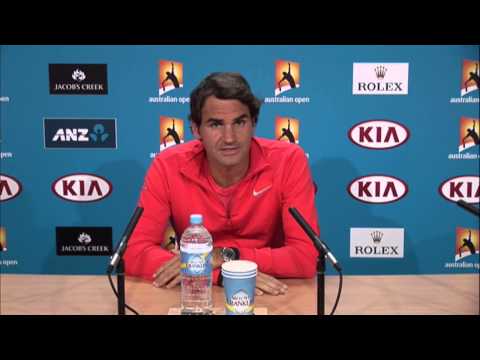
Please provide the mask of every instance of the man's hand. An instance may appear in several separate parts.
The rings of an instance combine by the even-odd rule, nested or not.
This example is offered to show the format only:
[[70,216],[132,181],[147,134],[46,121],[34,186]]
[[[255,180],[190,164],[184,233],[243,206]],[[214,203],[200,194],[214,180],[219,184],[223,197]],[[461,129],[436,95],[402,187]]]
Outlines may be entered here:
[[288,286],[275,278],[271,276],[261,272],[257,272],[256,283],[256,290],[255,288],[256,295],[262,295],[265,293],[275,295],[285,294],[288,290]]
[[180,274],[180,267],[181,263],[179,251],[175,249],[171,250],[176,256],[167,262],[161,267],[153,274],[153,285],[156,287],[161,287],[172,288],[180,283],[181,279]]

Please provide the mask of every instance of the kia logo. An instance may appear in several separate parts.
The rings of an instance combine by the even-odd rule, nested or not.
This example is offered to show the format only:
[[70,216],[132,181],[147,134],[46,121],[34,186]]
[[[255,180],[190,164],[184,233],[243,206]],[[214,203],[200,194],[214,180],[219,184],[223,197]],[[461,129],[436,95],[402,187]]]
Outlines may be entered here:
[[65,200],[76,202],[92,202],[101,200],[109,196],[112,191],[112,184],[104,178],[93,174],[81,173],[76,174],[70,174],[62,177],[54,181],[52,185],[52,190],[56,195]]
[[373,174],[354,179],[348,186],[347,189],[348,193],[354,198],[365,203],[382,204],[394,202],[399,200],[405,196],[408,192],[408,187],[406,183],[400,179],[390,176],[378,174]]
[[461,176],[450,178],[441,183],[439,187],[439,192],[445,199],[449,201],[456,202],[461,199],[469,203],[480,203],[480,188],[479,183],[480,177],[478,176],[464,175],[466,176]]
[[410,136],[410,133],[408,129],[400,123],[389,120],[368,120],[355,125],[349,130],[348,135],[351,142],[361,147],[377,150],[382,150],[389,149],[400,146],[408,140]]
[[4,174],[0,174],[0,201],[5,201],[10,200],[14,198],[20,194],[22,190],[22,186],[20,182],[16,179],[10,176]]

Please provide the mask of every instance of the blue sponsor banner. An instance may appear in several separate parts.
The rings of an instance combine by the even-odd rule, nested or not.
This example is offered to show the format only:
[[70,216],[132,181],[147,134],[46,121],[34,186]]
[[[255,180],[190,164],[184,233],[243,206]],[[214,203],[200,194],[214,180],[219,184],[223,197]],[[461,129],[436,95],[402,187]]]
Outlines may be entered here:
[[[182,143],[194,139],[189,124],[191,91],[211,72],[240,72],[248,81],[254,94],[263,101],[255,128],[255,136],[296,142],[305,151],[316,188],[315,200],[321,236],[342,265],[345,275],[475,273],[479,272],[478,218],[456,205],[455,201],[464,200],[477,208],[480,200],[479,165],[480,148],[479,85],[476,81],[480,72],[478,45],[280,45],[259,46],[227,45],[165,45],[158,46],[96,46],[84,45],[0,46],[1,177],[0,182],[1,226],[8,230],[8,251],[3,253],[3,260],[14,265],[1,267],[4,272],[104,274],[107,260],[101,256],[57,256],[55,227],[111,226],[114,244],[118,241],[139,198],[147,171],[154,158],[170,141],[181,147],[171,136],[165,139],[173,119],[184,119]],[[380,239],[376,232],[382,229],[403,229],[403,256],[390,257],[397,240],[387,233]],[[361,246],[364,255],[371,251],[376,256],[351,256],[351,246]],[[351,229],[372,229],[366,237],[350,237]],[[108,180],[109,188],[96,178],[85,178],[85,174]],[[281,196],[294,196],[286,187]],[[180,122],[175,121],[175,129],[180,136]],[[184,228],[172,229],[180,237]],[[255,218],[269,221],[261,212]],[[169,169],[165,169],[165,181],[169,182]],[[326,273],[334,273],[332,266],[326,266]],[[75,246],[86,245],[79,242],[75,237]],[[163,127],[162,118],[169,119]]]
[[117,148],[116,137],[116,119],[76,119],[44,118],[44,139],[46,148]]

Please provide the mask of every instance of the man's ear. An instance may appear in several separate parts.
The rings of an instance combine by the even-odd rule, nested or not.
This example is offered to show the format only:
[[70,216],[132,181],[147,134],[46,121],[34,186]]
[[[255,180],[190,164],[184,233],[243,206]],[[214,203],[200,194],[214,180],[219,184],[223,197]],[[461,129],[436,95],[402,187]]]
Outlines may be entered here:
[[196,123],[192,122],[191,125],[191,129],[192,133],[196,139],[201,140],[201,136],[199,132],[199,128],[197,127]]

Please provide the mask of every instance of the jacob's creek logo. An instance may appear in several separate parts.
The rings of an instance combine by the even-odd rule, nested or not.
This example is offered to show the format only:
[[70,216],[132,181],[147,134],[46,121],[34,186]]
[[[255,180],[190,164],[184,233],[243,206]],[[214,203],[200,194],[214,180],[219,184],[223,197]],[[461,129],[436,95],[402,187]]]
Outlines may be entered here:
[[355,125],[349,130],[348,137],[353,143],[361,147],[380,150],[389,149],[400,146],[409,139],[410,133],[406,127],[397,122],[389,120],[368,120]]
[[107,71],[107,64],[49,64],[50,94],[59,95],[103,95],[108,94]]
[[[480,141],[479,139],[480,129],[480,119],[476,118],[461,117],[459,126],[458,149],[458,154],[449,154],[447,159],[470,159],[477,160],[479,156],[478,154]],[[475,152],[477,153],[471,153],[471,151]]]
[[377,258],[404,258],[404,228],[350,228],[350,257]]
[[116,119],[60,119],[44,118],[44,142],[46,148],[117,148],[116,125]]
[[[445,268],[474,268],[478,270],[480,268],[478,255],[479,255],[480,240],[479,239],[479,229],[458,227],[456,228],[455,247],[455,262],[447,263],[445,264]],[[465,259],[471,260],[473,262],[466,262]]]
[[11,200],[18,196],[22,190],[22,185],[18,180],[13,177],[4,174],[0,174],[0,201],[4,201]]
[[158,97],[150,97],[148,101],[152,103],[173,103],[188,104],[190,100],[189,97],[181,97],[163,96],[167,93],[180,88],[183,88],[184,84],[183,76],[184,72],[182,63],[170,60],[160,60],[158,64]]
[[[462,73],[461,71],[460,93],[461,97],[459,98],[452,97],[450,100],[450,103],[479,103],[478,91],[480,87],[480,68],[479,61],[467,60],[463,60]],[[477,90],[477,97],[465,96]]]
[[353,88],[352,90],[354,95],[408,95],[408,89],[409,63],[353,63]]
[[461,176],[450,178],[441,183],[439,187],[439,192],[443,198],[449,201],[456,202],[459,200],[463,200],[468,203],[472,203],[474,204],[480,202],[480,177],[478,176],[467,175],[465,176]]
[[54,181],[52,185],[52,190],[56,195],[65,200],[76,202],[92,202],[102,200],[111,194],[112,190],[112,184],[105,178],[93,174],[80,173],[76,174],[72,174],[64,176]]
[[287,60],[277,60],[275,64],[275,72],[274,97],[266,97],[264,100],[265,103],[281,103],[304,104],[311,102],[309,97],[296,97],[278,96],[283,93],[300,87],[300,65],[299,63]]
[[376,204],[384,204],[397,201],[404,197],[408,192],[408,187],[405,182],[395,177],[384,175],[380,175],[373,174],[354,179],[347,187],[347,191],[353,198],[362,202]]
[[112,227],[56,227],[56,235],[57,255],[62,256],[66,255],[95,256],[107,256],[112,254]]
[[299,143],[299,120],[294,118],[288,117],[279,117],[277,116],[275,120],[275,138],[278,140],[284,141],[297,144]]
[[160,116],[160,122],[159,120],[160,128],[160,151],[162,151],[169,147],[183,143],[184,143],[184,123],[182,119],[170,117]]

